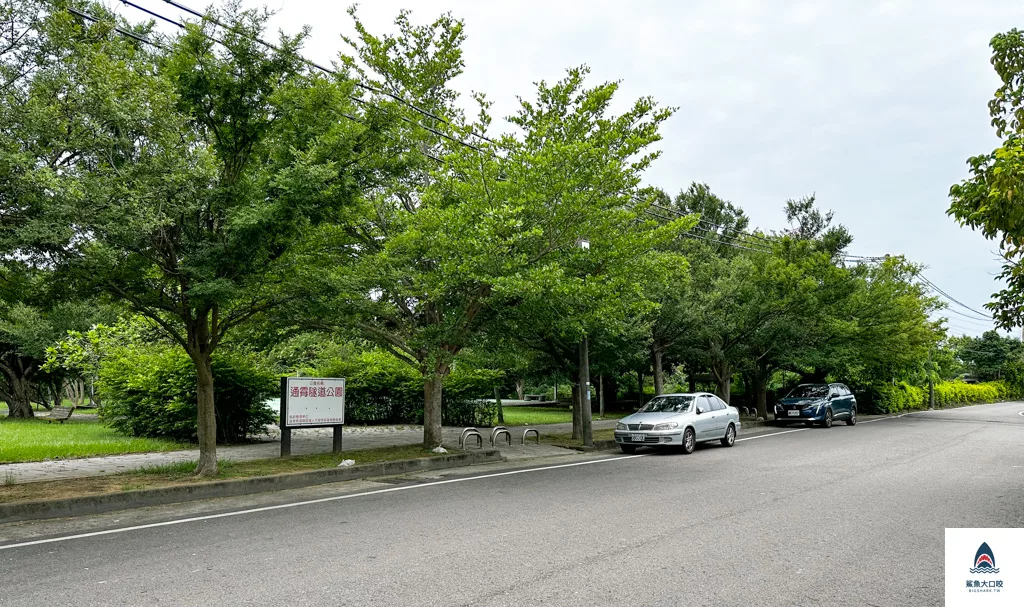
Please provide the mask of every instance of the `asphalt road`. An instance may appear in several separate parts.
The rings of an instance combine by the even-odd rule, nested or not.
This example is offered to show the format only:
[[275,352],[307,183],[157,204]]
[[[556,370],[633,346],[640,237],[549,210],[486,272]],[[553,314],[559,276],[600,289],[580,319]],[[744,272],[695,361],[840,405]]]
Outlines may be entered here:
[[1024,527],[1024,402],[917,414],[853,426],[792,431],[738,442],[735,448],[705,447],[690,455],[596,456],[559,467],[481,475],[363,484],[359,493],[333,493],[325,501],[92,536],[6,548],[0,543],[0,605],[681,605],[941,605],[943,601],[943,536],[945,527]]

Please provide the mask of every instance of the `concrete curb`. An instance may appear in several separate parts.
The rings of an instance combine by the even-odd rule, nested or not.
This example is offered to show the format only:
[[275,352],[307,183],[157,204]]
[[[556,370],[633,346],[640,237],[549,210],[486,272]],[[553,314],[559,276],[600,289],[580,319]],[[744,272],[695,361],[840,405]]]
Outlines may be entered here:
[[126,509],[290,489],[370,477],[385,476],[466,466],[483,463],[506,461],[499,451],[492,448],[476,452],[385,462],[347,467],[212,482],[200,484],[158,488],[53,500],[18,502],[0,504],[0,524],[19,521],[88,515]]

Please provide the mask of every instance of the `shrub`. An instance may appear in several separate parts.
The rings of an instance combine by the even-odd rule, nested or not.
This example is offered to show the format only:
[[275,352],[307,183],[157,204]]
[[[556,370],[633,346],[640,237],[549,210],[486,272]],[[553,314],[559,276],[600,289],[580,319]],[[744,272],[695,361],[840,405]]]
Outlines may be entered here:
[[[110,426],[130,436],[162,437],[194,443],[197,439],[197,380],[194,366],[187,354],[177,348],[165,346],[123,348],[105,358],[100,365],[98,387],[104,399],[103,419]],[[266,424],[275,422],[273,413],[264,403],[277,392],[277,378],[246,354],[223,351],[216,354],[212,361],[218,442],[236,442],[250,435],[262,433]]]
[[[424,389],[422,376],[415,369],[386,352],[371,349],[351,357],[332,361],[315,370],[315,374],[322,377],[346,377],[346,424],[423,424]],[[487,399],[502,376],[501,372],[457,365],[445,380],[442,396],[442,424],[457,426],[482,426],[492,424],[496,411],[495,403]]]
[[[1020,397],[1022,390],[1002,380],[977,384],[969,384],[958,380],[949,382],[941,382],[934,385],[936,407],[946,407],[959,405],[996,402]],[[928,389],[909,385],[905,381],[894,385],[886,385],[879,388],[879,409],[884,412],[893,413],[909,410],[927,408],[929,404]]]
[[894,385],[884,385],[878,389],[879,397],[877,401],[877,406],[880,411],[890,413],[896,413],[907,410],[921,408],[926,405],[926,390],[910,385],[905,382],[900,382]]

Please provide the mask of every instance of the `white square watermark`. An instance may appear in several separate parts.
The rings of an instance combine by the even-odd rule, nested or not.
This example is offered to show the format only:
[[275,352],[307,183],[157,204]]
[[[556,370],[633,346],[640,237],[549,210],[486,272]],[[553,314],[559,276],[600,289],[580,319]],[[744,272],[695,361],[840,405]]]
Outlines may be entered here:
[[1024,605],[1024,528],[946,528],[945,533],[945,606],[950,607],[995,607]]

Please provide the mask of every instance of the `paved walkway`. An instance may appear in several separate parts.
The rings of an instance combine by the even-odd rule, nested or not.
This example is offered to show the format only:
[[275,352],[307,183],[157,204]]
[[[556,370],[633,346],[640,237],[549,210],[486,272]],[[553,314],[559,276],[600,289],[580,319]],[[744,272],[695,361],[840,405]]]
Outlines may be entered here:
[[[0,477],[22,483],[114,474],[129,471],[142,467],[198,460],[199,449],[177,451],[119,455],[74,459],[6,464],[0,465]],[[345,427],[343,435],[343,451],[416,444],[422,441],[422,426],[399,426],[395,427]],[[223,460],[244,461],[277,457],[280,453],[279,432],[271,426],[271,432],[257,443],[218,447],[218,458]],[[292,430],[292,454],[297,455],[331,452],[333,430],[328,428]],[[502,453],[511,460],[570,453],[574,451],[548,445],[520,445],[523,428],[513,426],[510,430],[513,438],[512,446],[499,442]],[[544,436],[571,433],[571,423],[533,426]],[[457,446],[462,427],[444,427],[443,431],[444,445]],[[603,420],[593,422],[594,429],[613,428],[617,420]],[[481,429],[487,447],[489,430]]]

